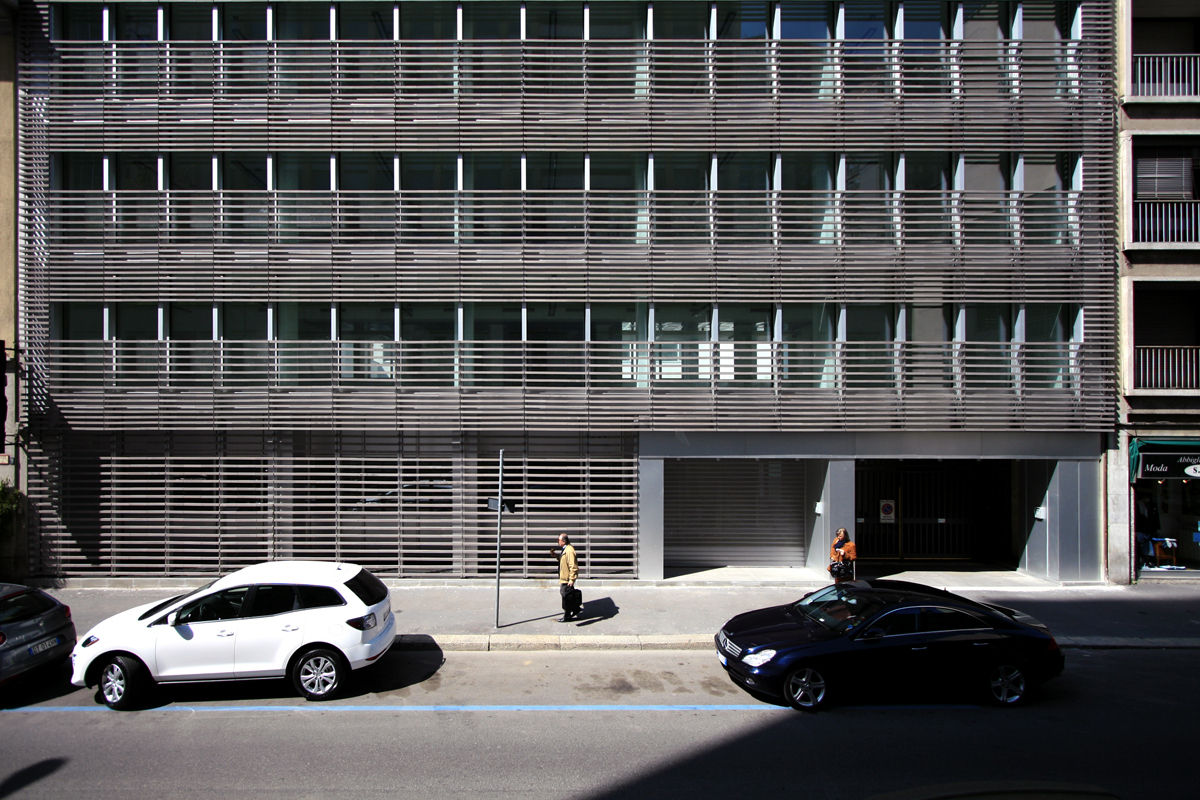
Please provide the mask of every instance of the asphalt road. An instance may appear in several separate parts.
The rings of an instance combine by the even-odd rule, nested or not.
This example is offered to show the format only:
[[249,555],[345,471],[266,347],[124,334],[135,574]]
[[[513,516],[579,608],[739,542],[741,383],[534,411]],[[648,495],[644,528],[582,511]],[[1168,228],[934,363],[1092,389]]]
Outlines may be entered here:
[[93,694],[55,681],[23,682],[0,697],[0,797],[315,797],[350,796],[598,798],[773,796],[815,798],[946,797],[941,788],[1094,787],[1126,799],[1195,797],[1197,779],[1190,767],[1200,703],[1194,685],[1195,650],[1068,650],[1068,672],[1025,709],[996,709],[939,697],[874,698],[811,716],[761,702],[729,683],[710,651],[590,652],[394,652],[358,678],[348,695],[326,704],[304,703],[282,681],[175,688],[148,710],[120,714],[95,703]]

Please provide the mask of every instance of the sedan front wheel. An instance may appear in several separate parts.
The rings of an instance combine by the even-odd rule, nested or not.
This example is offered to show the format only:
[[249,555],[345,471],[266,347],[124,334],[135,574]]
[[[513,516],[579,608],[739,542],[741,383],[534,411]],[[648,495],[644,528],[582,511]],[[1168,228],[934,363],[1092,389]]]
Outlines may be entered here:
[[310,701],[330,699],[340,687],[346,670],[343,666],[340,655],[332,650],[322,648],[308,651],[299,657],[293,666],[292,677],[294,685],[298,692]]
[[117,655],[108,659],[101,667],[98,683],[101,697],[106,705],[115,710],[130,710],[142,699],[144,678],[144,669],[140,661],[129,656]]
[[827,701],[827,683],[823,674],[818,670],[810,666],[802,666],[790,672],[784,681],[784,693],[789,704],[795,709],[805,711],[814,711],[825,706]]

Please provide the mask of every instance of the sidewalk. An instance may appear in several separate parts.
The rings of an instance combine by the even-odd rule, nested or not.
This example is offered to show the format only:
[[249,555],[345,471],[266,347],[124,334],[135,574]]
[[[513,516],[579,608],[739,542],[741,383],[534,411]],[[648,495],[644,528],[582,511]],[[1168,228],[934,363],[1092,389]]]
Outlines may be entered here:
[[[501,580],[498,624],[496,582],[484,580],[388,580],[397,621],[398,647],[451,650],[709,649],[722,623],[739,612],[789,602],[830,581],[819,569],[725,569],[693,573],[659,582],[580,580],[586,606],[580,619],[561,624],[557,581]],[[1176,581],[1129,586],[1061,585],[1007,571],[949,571],[899,572],[884,577],[915,581],[961,593],[970,598],[1018,608],[1048,624],[1063,648],[1200,648],[1200,582]],[[71,606],[80,637],[102,618],[135,605],[156,601],[201,584],[201,580],[106,581],[90,579],[47,590]]]

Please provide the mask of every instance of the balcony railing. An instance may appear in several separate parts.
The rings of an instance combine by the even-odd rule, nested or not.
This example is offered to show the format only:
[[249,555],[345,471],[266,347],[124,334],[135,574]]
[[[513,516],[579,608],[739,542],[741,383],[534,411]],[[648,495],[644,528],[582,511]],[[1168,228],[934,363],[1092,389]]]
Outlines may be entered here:
[[1141,243],[1174,243],[1183,244],[1200,243],[1200,201],[1134,201],[1135,222],[1134,241]]
[[195,250],[234,246],[340,247],[345,246],[568,246],[579,248],[614,245],[690,247],[719,245],[770,247],[838,243],[975,245],[1065,245],[1079,240],[1085,221],[1078,212],[1079,192],[1042,193],[945,191],[782,191],[778,192],[564,191],[406,191],[394,192],[128,192],[65,191],[44,193],[45,203],[27,206],[27,221],[39,230],[39,244],[70,255],[148,247]]
[[331,425],[388,426],[413,416],[430,426],[484,428],[520,422],[530,428],[589,427],[601,429],[674,425],[704,429],[737,419],[740,427],[772,429],[809,425],[930,425],[970,419],[980,424],[1028,426],[1052,417],[1056,424],[1082,424],[1108,397],[1107,368],[1084,371],[1083,364],[1102,355],[1072,343],[804,342],[303,342],[55,341],[29,358],[36,369],[27,382],[31,415],[45,419],[65,419],[80,428],[143,424],[151,418],[168,427],[216,426],[238,428],[311,423],[316,417],[330,417]]
[[1183,98],[1200,99],[1200,54],[1184,54],[1180,55],[1134,55],[1132,60],[1133,72],[1131,91],[1133,96],[1163,98]]
[[1137,346],[1135,350],[1135,388],[1151,390],[1193,390],[1200,389],[1200,347],[1192,346],[1159,346],[1151,347]]

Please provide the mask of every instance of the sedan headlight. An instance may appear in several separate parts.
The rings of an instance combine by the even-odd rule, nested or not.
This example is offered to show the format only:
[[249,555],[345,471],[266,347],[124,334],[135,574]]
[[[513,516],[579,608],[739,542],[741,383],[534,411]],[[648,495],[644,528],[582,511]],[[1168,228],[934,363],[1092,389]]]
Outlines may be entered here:
[[742,658],[743,662],[753,667],[759,667],[768,662],[776,655],[776,651],[772,649],[765,649],[754,653],[748,654]]

